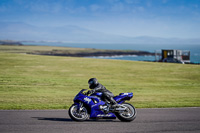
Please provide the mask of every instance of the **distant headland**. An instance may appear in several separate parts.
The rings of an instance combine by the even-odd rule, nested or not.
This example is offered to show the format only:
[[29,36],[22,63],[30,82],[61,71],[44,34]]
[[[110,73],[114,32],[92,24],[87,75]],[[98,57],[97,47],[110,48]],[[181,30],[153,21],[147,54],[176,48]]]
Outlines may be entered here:
[[8,40],[0,40],[0,45],[17,45],[22,46],[23,44],[22,43],[18,41]]
[[[112,56],[129,55],[135,55],[139,56],[150,55],[156,55],[153,53],[145,51],[131,50],[106,50],[102,49],[86,48],[75,48],[63,49],[58,47],[54,47],[51,49],[46,50],[42,49],[39,49],[37,48],[37,50],[33,48],[31,51],[25,52],[27,54],[41,55],[56,56],[64,56],[79,57],[83,57],[100,56]],[[0,40],[0,45],[8,45],[21,46],[28,47],[28,45],[25,45],[18,41],[6,40]],[[40,46],[35,46],[35,47],[39,47]],[[34,46],[33,44],[32,46]],[[47,45],[46,47],[48,47]],[[67,48],[66,46],[65,48]]]

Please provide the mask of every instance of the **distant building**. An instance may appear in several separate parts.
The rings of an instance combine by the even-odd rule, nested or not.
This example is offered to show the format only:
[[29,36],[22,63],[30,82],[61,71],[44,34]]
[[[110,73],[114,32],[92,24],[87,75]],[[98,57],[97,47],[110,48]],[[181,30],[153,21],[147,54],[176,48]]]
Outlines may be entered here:
[[188,50],[177,50],[169,49],[167,50],[161,50],[161,53],[160,54],[156,52],[155,51],[155,55],[156,61],[163,62],[179,63],[184,63],[182,64],[189,63],[190,63],[190,51]]

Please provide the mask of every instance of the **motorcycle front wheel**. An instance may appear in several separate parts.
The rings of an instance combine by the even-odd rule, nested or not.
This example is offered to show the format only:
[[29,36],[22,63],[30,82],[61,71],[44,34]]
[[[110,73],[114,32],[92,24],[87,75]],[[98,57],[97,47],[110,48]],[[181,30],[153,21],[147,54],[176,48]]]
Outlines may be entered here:
[[73,104],[70,108],[68,112],[71,119],[75,121],[84,121],[88,119],[88,112],[86,108],[84,106],[80,108],[82,109],[78,110],[78,106],[75,104]]
[[126,107],[126,110],[124,111],[117,112],[115,113],[118,119],[122,121],[127,122],[133,121],[136,117],[137,112],[136,111],[135,107],[132,105],[128,103],[122,103],[124,104],[120,104]]

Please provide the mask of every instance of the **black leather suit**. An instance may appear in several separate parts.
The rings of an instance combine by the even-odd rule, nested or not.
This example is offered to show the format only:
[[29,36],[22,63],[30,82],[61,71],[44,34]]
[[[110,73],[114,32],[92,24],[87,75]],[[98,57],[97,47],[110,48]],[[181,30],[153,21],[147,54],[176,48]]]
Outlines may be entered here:
[[106,89],[107,88],[102,85],[103,84],[98,83],[96,87],[93,87],[95,88],[91,90],[91,93],[100,92],[102,92],[102,100],[107,102],[108,101],[112,104],[117,104],[117,102],[112,98],[114,97],[113,93]]

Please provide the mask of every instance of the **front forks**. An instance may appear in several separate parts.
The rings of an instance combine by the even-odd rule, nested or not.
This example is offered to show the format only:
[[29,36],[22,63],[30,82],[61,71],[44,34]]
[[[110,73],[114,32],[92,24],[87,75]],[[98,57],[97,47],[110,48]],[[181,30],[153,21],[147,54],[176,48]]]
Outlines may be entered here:
[[83,103],[82,102],[78,103],[78,105],[77,112],[80,113],[83,109]]

